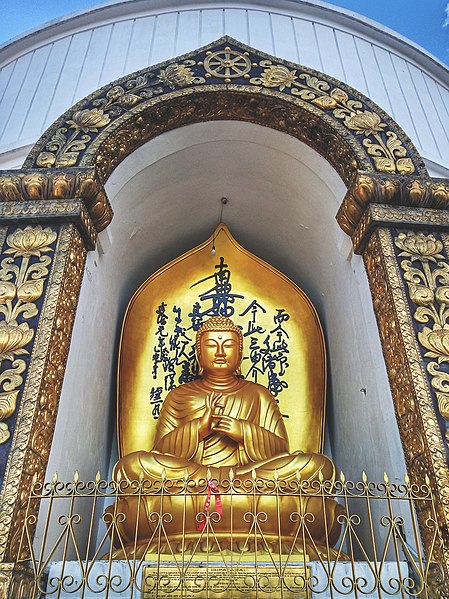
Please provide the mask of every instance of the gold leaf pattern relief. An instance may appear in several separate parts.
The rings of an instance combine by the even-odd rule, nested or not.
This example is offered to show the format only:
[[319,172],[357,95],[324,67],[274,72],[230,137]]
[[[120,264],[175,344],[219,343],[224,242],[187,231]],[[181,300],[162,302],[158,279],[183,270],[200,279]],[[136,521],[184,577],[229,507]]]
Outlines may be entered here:
[[395,239],[395,245],[400,250],[399,257],[403,258],[401,265],[411,300],[416,307],[413,316],[416,321],[425,325],[417,334],[420,345],[425,350],[424,357],[431,359],[426,368],[431,378],[431,385],[435,393],[439,411],[445,420],[449,420],[449,373],[444,365],[449,363],[449,264],[443,253],[443,243],[432,234],[409,232],[399,234]]
[[166,69],[161,70],[159,76],[159,82],[170,87],[172,89],[178,86],[182,87],[193,83],[195,79],[195,76],[191,68],[181,64],[173,64],[167,65]]
[[286,67],[282,65],[271,65],[265,68],[260,78],[260,82],[264,87],[273,88],[279,88],[282,92],[286,87],[290,88],[295,82],[297,78],[296,70],[291,71]]
[[11,435],[11,434],[7,425],[5,422],[0,422],[0,444],[2,444],[6,443],[9,439]]
[[379,132],[381,132],[386,128],[386,124],[381,122],[380,117],[375,113],[367,111],[357,111],[357,112],[345,117],[344,122],[345,126],[353,130],[358,134],[367,136],[374,135]]
[[100,109],[95,108],[90,110],[86,109],[73,113],[72,119],[67,121],[68,125],[73,128],[85,132],[98,132],[98,129],[108,125],[111,118]]
[[404,158],[408,152],[398,137],[393,131],[388,130],[388,126],[377,113],[363,108],[363,104],[359,100],[350,99],[348,94],[339,87],[332,87],[326,82],[305,73],[298,74],[296,70],[289,70],[285,65],[273,64],[270,60],[260,61],[260,66],[264,67],[262,74],[258,77],[251,78],[250,83],[268,88],[277,88],[282,92],[286,87],[290,89],[292,95],[298,96],[303,100],[310,102],[323,110],[330,110],[335,118],[343,121],[345,127],[356,134],[364,137],[362,143],[371,157],[377,171],[391,173],[409,174],[414,172],[414,166],[410,158]]
[[443,245],[441,241],[435,239],[434,235],[426,235],[423,233],[419,233],[409,232],[408,234],[400,233],[395,240],[395,245],[402,250],[399,256],[409,257],[413,260],[424,261],[429,261],[436,262],[436,259],[444,260],[445,258],[441,253],[443,249]]
[[[11,437],[6,421],[15,411],[20,388],[23,383],[23,373],[26,368],[26,362],[19,357],[30,353],[26,346],[33,340],[35,331],[26,321],[39,314],[35,302],[42,296],[45,280],[48,275],[51,259],[47,254],[53,251],[51,245],[56,240],[57,234],[50,227],[28,226],[23,229],[17,229],[6,238],[7,249],[3,253],[6,257],[0,262],[0,444],[4,443]],[[24,322],[18,322],[19,316]]]
[[19,325],[15,323],[8,323],[5,321],[0,321],[0,360],[13,360],[15,355],[21,355],[29,353],[23,349],[32,339],[35,331],[31,330],[26,322]]
[[19,391],[18,390],[11,392],[0,393],[0,419],[4,420],[10,417],[14,412],[16,408],[16,403]]
[[[27,382],[17,406],[17,424],[14,433],[6,467],[1,501],[4,508],[0,511],[0,559],[4,562],[16,562],[22,537],[27,501],[31,488],[36,481],[43,482],[48,460],[48,449],[51,444],[62,383],[79,292],[86,256],[86,251],[82,237],[74,224],[61,226],[53,256],[42,255],[39,262],[35,261],[30,266],[41,266],[41,277],[45,266],[41,260],[48,259],[47,268],[51,265],[43,310],[35,336],[32,359],[26,372]],[[8,436],[7,422],[0,422],[0,440]],[[34,506],[33,513],[38,514]],[[46,359],[51,353],[51,360]]]
[[14,254],[14,257],[21,256],[27,257],[32,256],[40,256],[42,252],[47,252],[51,251],[50,244],[56,240],[57,234],[49,228],[44,229],[40,226],[33,227],[28,225],[24,230],[18,229],[7,237],[7,244],[11,247],[4,254]]

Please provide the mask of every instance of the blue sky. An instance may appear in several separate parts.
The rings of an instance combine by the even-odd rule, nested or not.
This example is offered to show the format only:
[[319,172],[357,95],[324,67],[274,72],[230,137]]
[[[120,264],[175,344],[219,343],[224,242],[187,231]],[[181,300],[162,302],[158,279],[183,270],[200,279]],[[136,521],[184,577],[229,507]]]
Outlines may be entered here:
[[[446,8],[449,0],[335,0],[328,3],[340,6],[366,16],[395,30],[417,43],[433,54],[442,61],[449,65],[449,27],[444,25],[447,17]],[[0,44],[32,28],[39,26],[47,21],[86,7],[102,4],[94,0],[0,0]]]

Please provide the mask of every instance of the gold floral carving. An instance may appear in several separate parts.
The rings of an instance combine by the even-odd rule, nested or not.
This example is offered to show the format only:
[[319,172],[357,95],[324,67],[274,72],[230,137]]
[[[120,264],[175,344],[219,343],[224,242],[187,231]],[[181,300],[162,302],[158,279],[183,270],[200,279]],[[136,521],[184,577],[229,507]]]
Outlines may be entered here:
[[[120,79],[90,95],[61,117],[40,139],[26,160],[24,167],[63,167],[101,164],[105,181],[111,172],[104,169],[110,162],[110,138],[114,147],[120,138],[121,155],[125,157],[137,146],[164,131],[192,122],[200,122],[209,118],[244,120],[291,132],[278,115],[279,108],[283,115],[290,113],[288,121],[302,120],[304,127],[301,138],[324,155],[331,163],[339,166],[338,171],[348,183],[353,180],[357,169],[372,172],[427,175],[426,167],[410,140],[392,119],[363,95],[323,74],[258,52],[227,36],[200,50]],[[322,138],[338,138],[339,144],[349,149],[349,159],[344,162],[332,157],[332,149],[322,142]],[[245,97],[237,114],[212,96],[228,92],[228,100],[234,93]],[[257,107],[261,96],[269,96],[272,104],[267,111]],[[194,102],[195,95],[200,97]]]
[[[57,234],[49,228],[27,226],[25,229],[18,229],[8,236],[6,240],[7,249],[2,252],[9,257],[3,258],[0,264],[0,444],[6,442],[10,437],[10,432],[5,421],[12,416],[16,409],[16,403],[23,380],[22,375],[26,369],[26,362],[20,357],[30,353],[26,348],[32,340],[35,332],[25,321],[33,318],[39,313],[35,302],[41,297],[52,259],[48,254],[52,252],[51,244],[56,240]],[[39,261],[31,261],[31,257],[37,257]],[[18,321],[19,317],[26,320],[20,323]],[[5,363],[9,361],[10,365],[5,367]]]
[[250,83],[270,88],[278,88],[281,92],[287,87],[292,95],[300,97],[302,100],[313,103],[324,111],[331,111],[334,118],[341,120],[346,128],[364,137],[362,143],[373,160],[376,171],[392,173],[411,174],[416,170],[412,161],[407,155],[407,150],[395,132],[391,131],[380,115],[375,112],[364,109],[364,104],[358,99],[351,99],[347,91],[334,85],[317,76],[295,70],[289,70],[286,66],[274,63],[270,60],[261,60],[260,65],[263,69],[261,76],[250,78]]
[[205,79],[201,77],[196,77],[192,68],[196,64],[195,61],[190,60],[186,60],[181,64],[171,63],[166,66],[166,68],[161,70],[158,76],[158,82],[169,87],[172,90],[178,87],[184,87],[190,85],[197,85],[205,82]]
[[[449,537],[448,533],[449,515],[449,474],[445,456],[445,451],[432,400],[411,317],[394,250],[392,237],[388,229],[380,228],[373,233],[363,255],[368,277],[384,355],[391,387],[394,404],[408,471],[412,483],[419,485],[428,476],[435,494],[440,529],[443,536],[436,549],[439,556],[438,561],[444,570],[446,582],[446,586],[434,596],[449,597]],[[429,515],[417,505],[417,511],[424,546],[426,551],[430,550],[431,539],[426,532],[426,521]]]
[[[57,200],[68,200],[79,199],[85,206],[84,212],[88,213],[97,231],[103,230],[111,221],[113,212],[97,173],[93,167],[84,168],[67,168],[62,171],[47,169],[0,171],[0,212],[6,212],[8,203],[41,202],[52,200],[54,208],[59,214],[61,209],[57,209]],[[39,204],[42,208],[46,205],[48,214],[49,204]],[[27,210],[31,210],[28,203]],[[9,213],[13,209],[9,208]]]
[[[431,359],[426,368],[431,377],[431,384],[434,390],[440,412],[444,419],[449,420],[449,373],[441,365],[449,362],[449,262],[443,254],[443,243],[432,234],[409,232],[399,234],[395,239],[395,245],[401,250],[398,256],[406,258],[400,262],[408,288],[410,299],[416,307],[413,316],[417,323],[432,326],[423,326],[418,333],[418,339],[425,352],[423,357]],[[447,441],[449,436],[446,432]]]
[[165,86],[172,89],[206,82],[203,77],[196,77],[190,67],[196,64],[195,61],[185,60],[182,64],[170,63],[158,72],[142,72],[136,77],[115,83],[108,89],[104,96],[93,100],[92,107],[76,110],[65,121],[64,126],[58,128],[46,146],[46,151],[40,153],[36,161],[36,167],[56,167],[60,168],[71,167],[77,164],[80,153],[85,150],[95,134],[106,127],[117,117],[136,104],[163,93]]
[[[76,227],[71,224],[62,226],[57,241],[54,260],[35,336],[35,341],[21,401],[18,410],[17,424],[14,431],[0,499],[0,560],[16,561],[25,511],[24,507],[33,481],[43,481],[52,440],[59,398],[69,347],[71,334],[86,256],[86,252],[83,241]],[[19,251],[28,246],[28,241],[22,237]]]

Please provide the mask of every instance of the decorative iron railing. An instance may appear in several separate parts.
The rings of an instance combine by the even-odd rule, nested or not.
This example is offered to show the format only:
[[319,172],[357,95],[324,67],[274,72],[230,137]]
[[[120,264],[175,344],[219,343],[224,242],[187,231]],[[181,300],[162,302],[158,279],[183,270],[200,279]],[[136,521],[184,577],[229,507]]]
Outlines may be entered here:
[[[221,481],[181,479],[139,480],[131,484],[103,481],[98,474],[95,481],[81,482],[76,473],[73,482],[64,483],[55,478],[49,483],[34,485],[28,504],[20,551],[20,562],[29,567],[34,578],[34,598],[51,597],[110,598],[121,597],[149,599],[207,597],[339,598],[344,597],[414,597],[425,598],[443,596],[439,590],[444,583],[442,569],[433,557],[441,540],[432,492],[427,482],[419,487],[407,480],[400,484],[389,482],[387,475],[382,483],[369,482],[364,474],[360,482],[347,481],[342,473],[338,481],[267,480],[234,478],[231,469],[229,478]],[[334,514],[342,529],[332,549],[329,539],[332,535],[328,506],[335,499],[341,507]],[[425,510],[428,515],[426,531],[421,530],[427,550],[423,553],[416,510]],[[319,519],[325,535],[318,539],[314,527]],[[40,505],[39,519],[34,515],[38,501]]]

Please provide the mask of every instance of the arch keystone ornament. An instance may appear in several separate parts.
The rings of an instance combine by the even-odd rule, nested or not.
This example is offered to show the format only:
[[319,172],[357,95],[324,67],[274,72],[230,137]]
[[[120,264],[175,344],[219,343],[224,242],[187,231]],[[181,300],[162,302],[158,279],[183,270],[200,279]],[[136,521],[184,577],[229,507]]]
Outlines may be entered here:
[[[192,123],[219,120],[241,120],[276,129],[299,139],[317,151],[335,168],[348,190],[336,217],[341,228],[351,236],[355,251],[364,257],[411,483],[419,485],[428,475],[436,498],[440,534],[435,552],[438,556],[438,568],[432,583],[434,597],[449,597],[449,484],[447,426],[449,411],[447,343],[447,289],[449,285],[449,181],[430,178],[421,157],[404,131],[378,106],[363,94],[324,74],[260,52],[226,36],[205,47],[114,81],[84,98],[60,117],[39,139],[19,171],[0,171],[0,341],[2,348],[0,383],[4,380],[0,405],[0,592],[19,598],[18,585],[26,589],[27,573],[12,566],[17,559],[26,499],[33,481],[43,482],[51,444],[60,393],[87,250],[95,247],[97,233],[108,225],[113,214],[103,186],[118,164],[139,147],[164,132]],[[416,506],[423,532],[428,515]],[[37,244],[44,231],[48,231],[46,245]],[[423,534],[424,547],[429,554],[430,539]],[[437,579],[444,574],[446,582]]]

